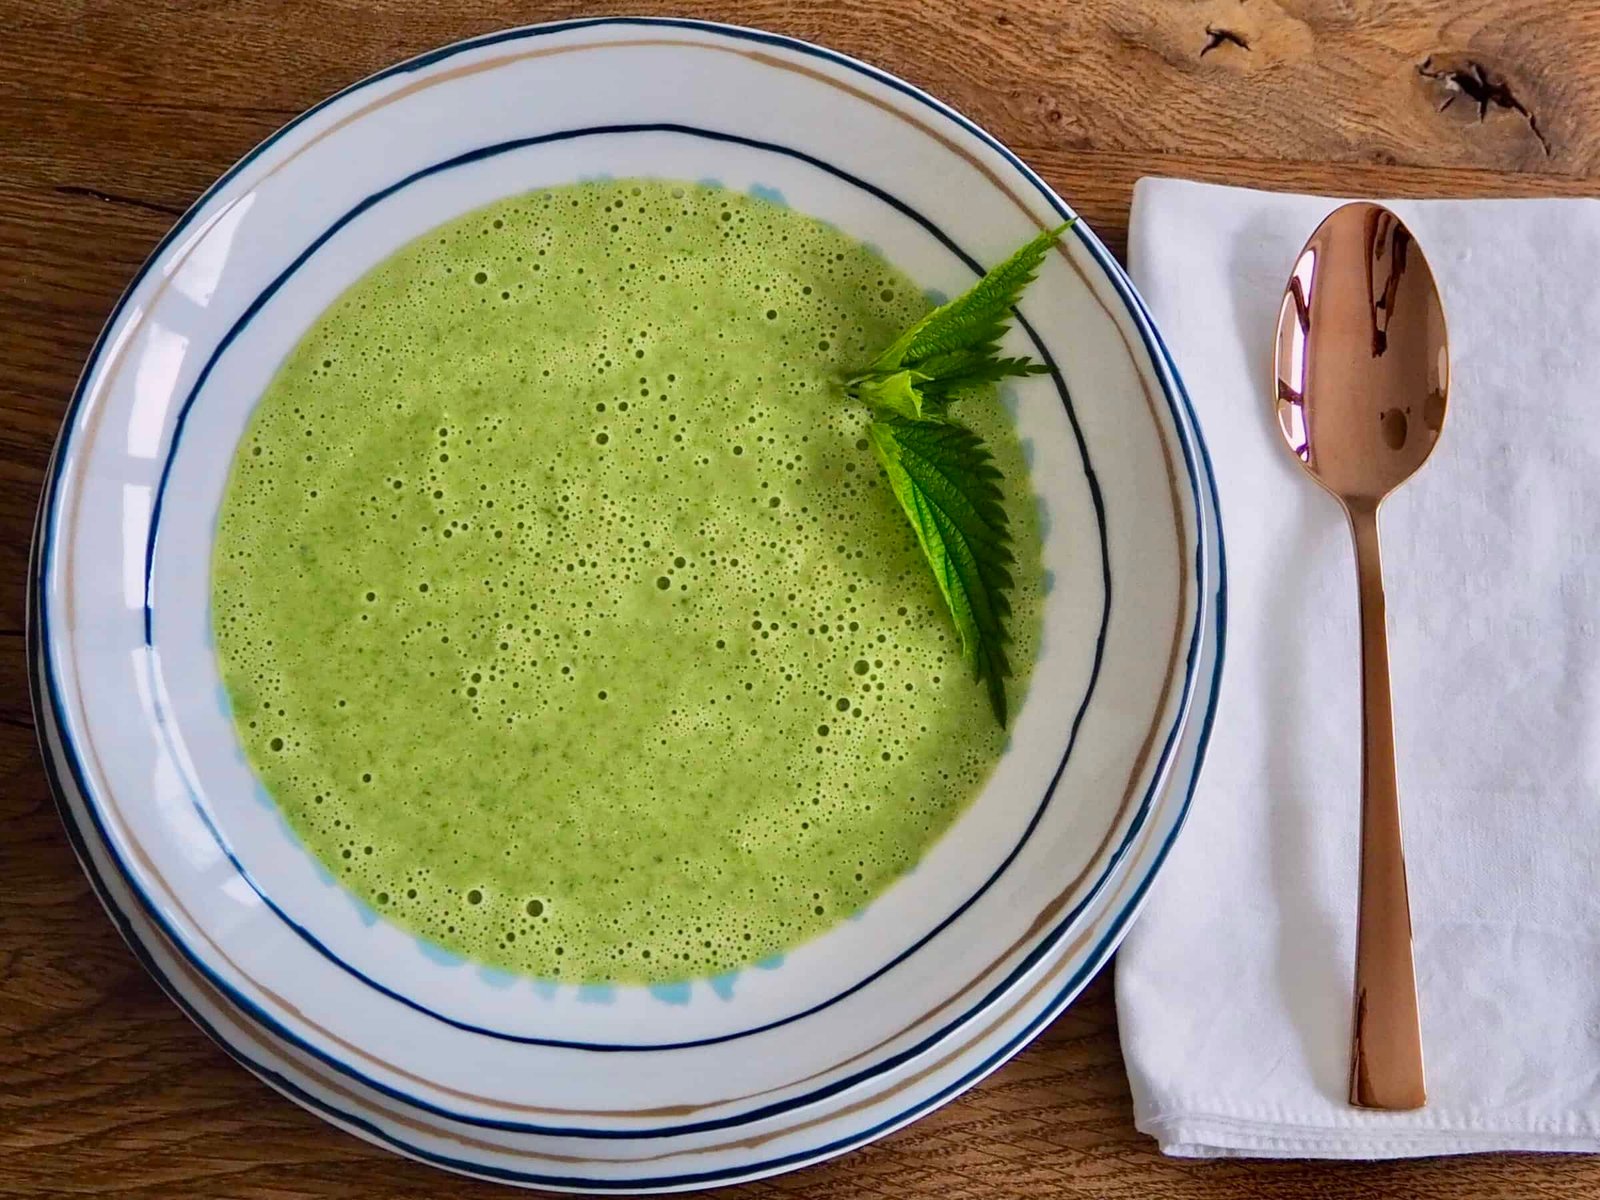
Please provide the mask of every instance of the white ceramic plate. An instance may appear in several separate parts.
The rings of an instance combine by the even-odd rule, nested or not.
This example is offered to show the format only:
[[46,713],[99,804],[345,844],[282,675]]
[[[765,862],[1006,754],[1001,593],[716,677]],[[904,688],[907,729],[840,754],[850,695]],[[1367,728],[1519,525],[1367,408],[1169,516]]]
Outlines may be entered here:
[[[1207,641],[1219,627],[1220,558],[1201,505],[1210,477],[1175,374],[1124,275],[1082,224],[1028,292],[1016,345],[1060,368],[1015,389],[1016,423],[1031,447],[1052,579],[1041,659],[995,779],[921,865],[860,915],[763,968],[674,988],[558,988],[455,961],[361,906],[316,867],[249,774],[223,706],[208,628],[209,549],[226,470],[252,407],[283,354],[342,289],[412,236],[493,198],[598,174],[704,179],[774,195],[873,244],[925,286],[953,294],[1018,242],[1070,210],[1003,148],[954,113],[890,77],[820,49],[755,32],[672,21],[615,20],[534,27],[450,47],[376,75],[302,116],[231,170],[172,231],[125,296],[92,355],[65,424],[42,513],[35,617],[42,695],[70,817],[133,937],[151,939],[158,972],[223,1039],[263,1070],[309,1070],[324,1091],[399,1112],[425,1129],[386,1140],[464,1168],[568,1186],[670,1186],[762,1172],[835,1152],[915,1114],[971,1066],[962,1054],[1029,1006],[1058,1004],[1110,950],[1180,821],[1188,793],[1162,795],[1185,725],[1208,717],[1220,661]],[[222,1026],[272,1047],[250,1054]],[[466,1139],[445,1154],[418,1138]]]

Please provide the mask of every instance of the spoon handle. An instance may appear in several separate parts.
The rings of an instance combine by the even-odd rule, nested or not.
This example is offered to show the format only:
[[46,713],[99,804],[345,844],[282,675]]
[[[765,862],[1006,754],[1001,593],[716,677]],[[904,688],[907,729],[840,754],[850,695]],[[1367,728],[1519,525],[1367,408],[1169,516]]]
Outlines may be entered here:
[[1385,610],[1376,503],[1347,506],[1355,544],[1360,606],[1362,657],[1363,740],[1360,892],[1355,977],[1354,1020],[1349,1102],[1357,1107],[1392,1110],[1418,1109],[1425,1104],[1425,1086],[1395,762]]

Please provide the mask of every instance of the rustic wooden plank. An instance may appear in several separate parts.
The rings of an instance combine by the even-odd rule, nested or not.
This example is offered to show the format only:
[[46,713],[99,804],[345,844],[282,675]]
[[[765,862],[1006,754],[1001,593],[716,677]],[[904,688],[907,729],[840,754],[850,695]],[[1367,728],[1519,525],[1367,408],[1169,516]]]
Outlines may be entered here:
[[[1029,159],[1120,252],[1133,181],[1150,172],[1261,186],[1378,195],[1594,194],[1600,174],[1600,5],[1569,0],[1080,0],[928,0],[909,6],[854,0],[718,2],[681,4],[678,11],[808,36],[887,67],[962,108]],[[0,576],[20,582],[38,487],[63,404],[106,312],[168,225],[226,166],[308,103],[396,59],[466,35],[548,17],[631,11],[635,3],[250,0],[233,4],[0,1],[0,418]],[[257,1083],[200,1034],[144,975],[95,902],[60,829],[35,752],[25,687],[22,588],[9,587],[0,604],[0,1060],[0,1197],[114,1193],[143,1198],[506,1195],[500,1188],[452,1181],[335,1132]],[[1386,1164],[1188,1163],[1164,1160],[1133,1130],[1108,978],[1102,977],[1034,1046],[965,1098],[878,1145],[820,1168],[739,1189],[751,1197],[1332,1197],[1580,1197],[1600,1193],[1600,1163],[1577,1157],[1514,1155]]]
[[[922,84],[1023,147],[1494,168],[1592,176],[1600,165],[1600,82],[1587,58],[1600,33],[1600,7],[1571,0],[1429,0],[1359,4],[1306,0],[1094,0],[974,4],[952,0],[893,6],[866,1],[699,0],[676,7],[681,14],[732,20],[824,41]],[[384,64],[456,38],[538,19],[635,11],[629,0],[556,0],[533,4],[494,0],[462,8],[409,0],[292,0],[215,7],[163,0],[142,4],[86,4],[52,0],[24,11],[13,1],[6,56],[15,68],[0,79],[0,92],[45,110],[67,99],[277,120]],[[1476,80],[1481,67],[1483,106],[1460,90],[1462,80]]]

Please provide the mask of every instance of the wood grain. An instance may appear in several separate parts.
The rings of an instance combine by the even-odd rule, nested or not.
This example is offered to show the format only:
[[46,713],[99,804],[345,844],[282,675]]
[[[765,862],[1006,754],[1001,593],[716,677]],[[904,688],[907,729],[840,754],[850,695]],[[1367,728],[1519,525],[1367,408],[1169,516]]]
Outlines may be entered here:
[[[523,22],[634,9],[637,4],[314,0],[0,1],[0,579],[0,1047],[0,1197],[111,1193],[154,1198],[507,1195],[396,1159],[330,1129],[257,1083],[188,1023],[137,966],[94,901],[61,832],[34,749],[22,643],[26,545],[44,467],[67,395],[110,305],[173,219],[232,161],[311,102],[390,62],[461,37]],[[1120,252],[1132,182],[1153,173],[1264,186],[1374,195],[1594,195],[1600,182],[1600,5],[1582,0],[978,0],[827,0],[681,4],[678,13],[755,25],[824,42],[898,73],[969,113],[1035,165]],[[1600,1161],[1575,1157],[1497,1156],[1387,1164],[1189,1163],[1164,1160],[1134,1131],[1106,976],[1032,1047],[965,1098],[874,1147],[803,1173],[739,1189],[745,1195],[827,1197],[1589,1197],[1600,1193]]]

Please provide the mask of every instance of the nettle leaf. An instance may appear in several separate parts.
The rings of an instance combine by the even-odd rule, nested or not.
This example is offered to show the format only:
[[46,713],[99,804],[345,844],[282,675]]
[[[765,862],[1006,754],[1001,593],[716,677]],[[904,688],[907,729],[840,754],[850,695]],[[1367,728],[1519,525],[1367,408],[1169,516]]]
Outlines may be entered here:
[[935,378],[920,384],[924,404],[937,397],[947,396],[951,393],[996,382],[1004,378],[1048,374],[1052,368],[1026,358],[992,358],[963,373]]
[[1005,648],[1010,639],[1004,623],[1011,611],[1008,595],[1013,586],[1009,525],[999,484],[1002,477],[979,435],[956,423],[920,421],[885,413],[869,426],[868,435],[899,503],[907,515],[953,619],[964,657],[985,687],[996,718],[1003,728],[1009,720],[1004,682],[1013,673]]
[[1025,288],[1035,277],[1047,254],[1072,222],[1068,222],[1035,237],[994,268],[965,293],[926,314],[872,362],[869,372],[887,372],[910,366],[919,366],[939,356],[961,351],[975,351],[987,358],[993,355],[1009,324],[1010,315]]
[[1025,357],[1000,357],[999,346],[1022,293],[1070,222],[1031,239],[961,296],[930,311],[891,343],[870,365],[846,381],[846,390],[872,407],[875,418],[869,429],[871,442],[930,565],[956,627],[966,659],[986,687],[996,717],[1004,728],[1007,714],[1004,680],[1012,674],[1007,655],[1011,553],[1009,527],[999,485],[1001,477],[979,435],[948,418],[948,405],[962,393],[1006,378],[1048,373],[1050,368]]

